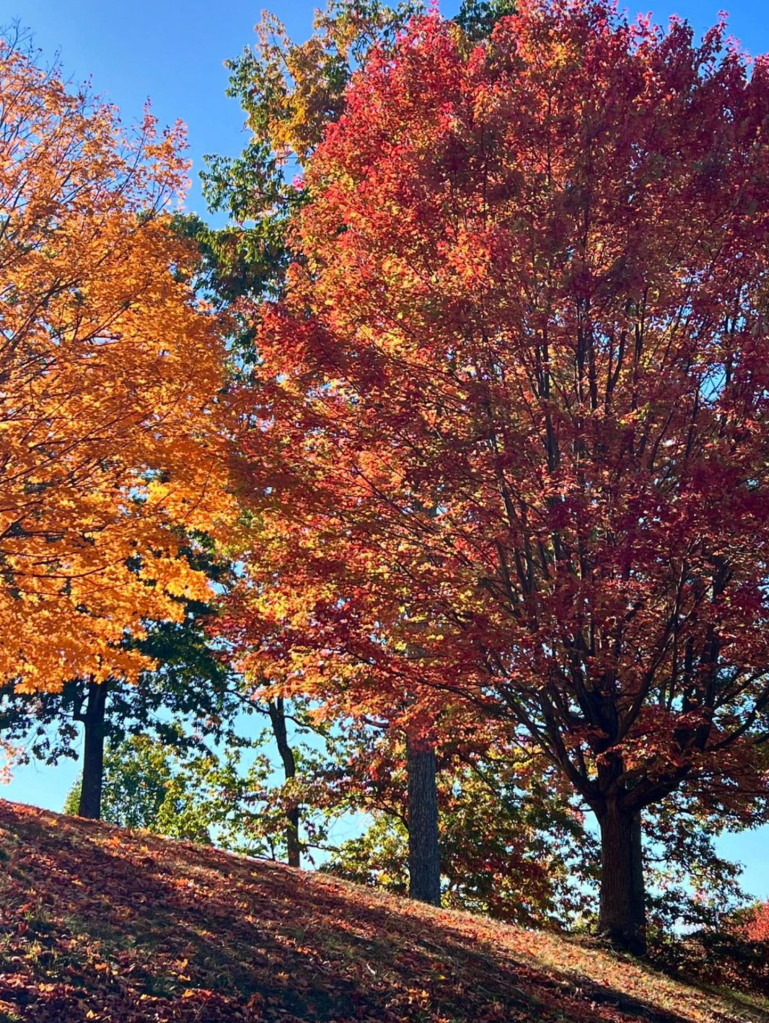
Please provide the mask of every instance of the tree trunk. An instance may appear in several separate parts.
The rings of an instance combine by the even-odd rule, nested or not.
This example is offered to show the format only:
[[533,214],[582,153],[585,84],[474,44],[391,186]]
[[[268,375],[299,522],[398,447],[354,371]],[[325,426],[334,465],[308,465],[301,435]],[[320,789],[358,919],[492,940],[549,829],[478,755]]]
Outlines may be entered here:
[[87,704],[85,712],[78,716],[84,727],[84,746],[82,779],[78,813],[82,817],[100,820],[104,767],[104,751],[107,687],[107,683],[99,684],[89,680],[87,692]]
[[608,804],[599,819],[601,835],[601,876],[598,933],[617,947],[641,956],[646,949],[646,935],[645,892],[643,871],[640,814],[623,810],[613,801]]
[[[284,767],[284,773],[287,781],[296,777],[296,763],[294,753],[288,741],[284,701],[281,697],[274,701],[268,701],[268,710],[276,742]],[[288,864],[295,867],[301,867],[301,849],[299,833],[300,815],[300,810],[298,806],[292,808],[287,811],[286,839]]]
[[439,844],[438,837],[438,815],[435,749],[427,747],[421,749],[408,741],[407,745],[408,793],[409,860],[409,894],[411,898],[437,906],[441,903]]
[[637,812],[633,815],[632,832],[632,864],[633,896],[633,908],[636,932],[640,939],[640,950],[638,954],[643,955],[646,950],[646,903],[642,837],[642,826],[641,813]]

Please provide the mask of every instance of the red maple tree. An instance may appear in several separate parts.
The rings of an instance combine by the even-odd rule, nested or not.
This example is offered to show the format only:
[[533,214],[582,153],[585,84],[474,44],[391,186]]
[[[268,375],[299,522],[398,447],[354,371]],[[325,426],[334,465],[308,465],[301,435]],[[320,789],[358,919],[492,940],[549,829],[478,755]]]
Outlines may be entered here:
[[769,378],[769,61],[748,61],[716,26],[696,45],[690,26],[675,19],[665,31],[645,19],[630,25],[606,0],[522,0],[516,15],[501,20],[489,41],[473,47],[437,14],[415,20],[394,53],[370,61],[348,92],[346,112],[311,160],[287,298],[264,311],[258,339],[260,388],[246,397],[246,438],[260,518],[259,546],[250,560],[251,583],[228,622],[253,671],[280,671],[287,684],[347,706],[392,713],[394,699],[440,723],[439,707],[461,704],[529,736],[599,818],[602,846],[600,932],[629,948],[643,948],[644,906],[639,814],[694,778],[737,798],[745,776],[754,796],[763,781],[761,751],[768,732]]

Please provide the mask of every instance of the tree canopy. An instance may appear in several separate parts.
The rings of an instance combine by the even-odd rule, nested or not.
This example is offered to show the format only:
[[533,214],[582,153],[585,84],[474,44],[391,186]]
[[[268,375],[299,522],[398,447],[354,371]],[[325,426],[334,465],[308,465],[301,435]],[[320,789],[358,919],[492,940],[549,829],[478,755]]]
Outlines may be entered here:
[[261,388],[244,397],[244,438],[269,539],[252,560],[256,580],[234,616],[233,635],[245,642],[244,665],[279,665],[288,686],[356,703],[374,713],[417,688],[408,710],[440,726],[440,709],[454,701],[525,736],[559,769],[600,819],[603,842],[602,929],[632,946],[644,928],[638,813],[694,779],[728,802],[761,791],[767,722],[767,397],[766,306],[769,65],[725,46],[722,24],[696,45],[688,25],[674,21],[665,33],[644,18],[631,25],[604,2],[526,0],[480,45],[470,48],[437,13],[414,19],[393,50],[373,55],[348,89],[344,115],[327,132],[305,172],[310,197],[298,216],[285,300],[261,310],[257,342]]

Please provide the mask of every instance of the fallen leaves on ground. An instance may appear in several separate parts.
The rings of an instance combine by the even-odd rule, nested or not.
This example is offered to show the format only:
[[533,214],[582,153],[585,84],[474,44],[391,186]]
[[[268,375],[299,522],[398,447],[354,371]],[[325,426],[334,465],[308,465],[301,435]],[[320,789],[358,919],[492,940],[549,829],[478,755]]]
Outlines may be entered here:
[[0,1023],[225,1023],[541,1023],[626,1023],[735,1023],[739,1020],[769,1021],[769,1015],[700,992],[582,941],[500,925],[485,918],[428,908],[318,874],[76,819],[0,800]]

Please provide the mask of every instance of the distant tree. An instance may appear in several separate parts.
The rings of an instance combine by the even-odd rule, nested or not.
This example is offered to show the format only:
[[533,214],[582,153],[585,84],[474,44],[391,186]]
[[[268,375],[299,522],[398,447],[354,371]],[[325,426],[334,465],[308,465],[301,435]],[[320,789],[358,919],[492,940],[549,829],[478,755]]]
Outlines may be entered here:
[[[204,806],[200,805],[199,794],[180,770],[178,756],[169,747],[142,735],[135,735],[114,746],[107,745],[104,763],[104,782],[102,804],[102,819],[109,823],[129,828],[142,828],[171,837],[209,844],[211,840]],[[64,809],[65,813],[80,814],[80,788],[76,785],[68,795]]]
[[[302,834],[286,826],[292,810],[303,800],[311,804],[318,794],[305,784],[304,770],[309,780],[318,773],[312,758],[318,754],[306,746],[300,734],[293,747],[295,769],[294,776],[283,782],[269,742],[272,732],[268,727],[250,738],[239,735],[172,745],[154,735],[136,733],[106,744],[101,819],[128,828],[142,828],[168,837],[216,844],[220,847],[245,854],[292,861],[294,854],[325,841],[327,824],[322,815],[307,813]],[[80,815],[80,783],[75,784],[63,806],[66,813]]]
[[502,18],[514,14],[516,6],[515,0],[463,0],[458,14],[455,20],[463,31],[468,41],[475,43],[490,36],[497,22]]

